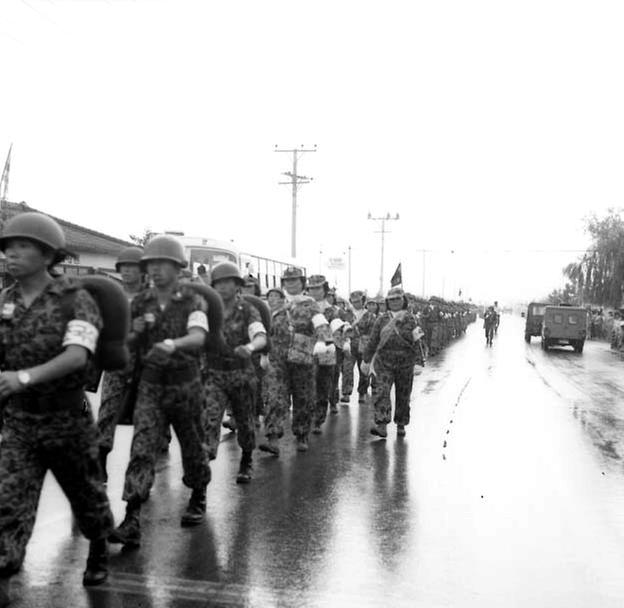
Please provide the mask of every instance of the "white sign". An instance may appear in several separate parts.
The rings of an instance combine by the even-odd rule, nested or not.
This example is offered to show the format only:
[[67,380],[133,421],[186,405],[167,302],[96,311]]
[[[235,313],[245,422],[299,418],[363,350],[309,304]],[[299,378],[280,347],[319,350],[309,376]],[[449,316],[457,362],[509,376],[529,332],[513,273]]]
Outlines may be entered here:
[[326,264],[328,269],[341,270],[345,269],[345,263],[343,257],[329,257]]

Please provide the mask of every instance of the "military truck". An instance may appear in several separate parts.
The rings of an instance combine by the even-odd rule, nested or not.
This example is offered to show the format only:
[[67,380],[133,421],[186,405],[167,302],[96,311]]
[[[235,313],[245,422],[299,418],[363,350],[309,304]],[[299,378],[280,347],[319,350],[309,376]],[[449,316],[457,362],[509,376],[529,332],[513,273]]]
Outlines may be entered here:
[[551,346],[560,345],[567,345],[572,346],[577,353],[582,353],[587,333],[587,319],[588,311],[581,307],[565,306],[567,305],[553,306],[545,306],[544,316],[541,334],[542,340],[541,344],[543,349],[547,351]]
[[525,342],[530,343],[532,336],[541,336],[542,325],[546,304],[537,302],[532,302],[527,306],[525,326]]

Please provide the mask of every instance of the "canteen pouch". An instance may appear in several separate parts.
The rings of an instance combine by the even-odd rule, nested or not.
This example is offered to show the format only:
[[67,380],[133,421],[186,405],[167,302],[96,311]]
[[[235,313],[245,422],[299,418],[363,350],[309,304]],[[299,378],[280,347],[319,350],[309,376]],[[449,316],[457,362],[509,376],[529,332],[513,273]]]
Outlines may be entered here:
[[287,360],[289,363],[310,365],[313,364],[313,357],[312,352],[314,347],[315,337],[299,333],[293,333],[291,337],[291,343],[287,355]]

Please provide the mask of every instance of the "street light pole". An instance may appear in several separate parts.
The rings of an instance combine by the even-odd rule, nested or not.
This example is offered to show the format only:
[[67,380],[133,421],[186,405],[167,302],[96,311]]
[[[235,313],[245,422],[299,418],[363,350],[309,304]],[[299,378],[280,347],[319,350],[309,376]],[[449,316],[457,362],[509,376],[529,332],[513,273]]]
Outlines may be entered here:
[[397,212],[393,218],[388,212],[385,216],[373,217],[369,211],[368,216],[369,220],[377,221],[381,221],[381,230],[376,232],[381,232],[381,254],[380,277],[380,286],[379,291],[380,295],[383,294],[383,286],[384,264],[385,235],[387,231],[385,225],[386,221],[399,220],[400,218]]

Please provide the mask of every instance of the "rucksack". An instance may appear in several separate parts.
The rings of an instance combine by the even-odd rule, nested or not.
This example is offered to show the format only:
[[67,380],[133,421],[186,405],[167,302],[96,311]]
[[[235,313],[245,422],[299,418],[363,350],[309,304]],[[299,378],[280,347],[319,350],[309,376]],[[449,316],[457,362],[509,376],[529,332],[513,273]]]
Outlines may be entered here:
[[100,311],[103,325],[99,335],[94,358],[95,365],[99,370],[111,371],[123,369],[127,366],[130,358],[127,342],[130,324],[130,311],[128,299],[122,287],[112,279],[99,275],[85,275],[75,279],[72,283],[75,288],[66,290],[61,297],[61,308],[64,316],[68,321],[73,318],[76,293],[78,289],[85,289],[94,299]]

